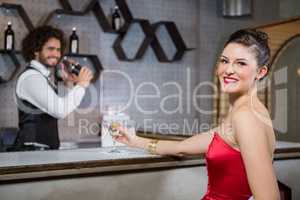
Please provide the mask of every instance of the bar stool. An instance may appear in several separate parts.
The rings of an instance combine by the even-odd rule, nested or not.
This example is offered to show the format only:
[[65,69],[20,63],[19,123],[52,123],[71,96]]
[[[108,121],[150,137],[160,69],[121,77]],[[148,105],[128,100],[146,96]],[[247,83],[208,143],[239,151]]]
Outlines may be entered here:
[[278,184],[280,193],[281,200],[292,200],[292,191],[290,187],[283,183],[279,181],[278,180]]

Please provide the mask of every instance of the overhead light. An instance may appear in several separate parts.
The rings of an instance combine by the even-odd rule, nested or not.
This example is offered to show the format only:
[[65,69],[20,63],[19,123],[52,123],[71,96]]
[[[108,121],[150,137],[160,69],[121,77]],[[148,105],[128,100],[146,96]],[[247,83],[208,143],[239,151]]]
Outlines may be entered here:
[[300,75],[300,66],[297,70],[297,73],[299,77]]
[[233,17],[250,16],[252,13],[252,0],[223,0],[222,5],[222,15],[225,17]]

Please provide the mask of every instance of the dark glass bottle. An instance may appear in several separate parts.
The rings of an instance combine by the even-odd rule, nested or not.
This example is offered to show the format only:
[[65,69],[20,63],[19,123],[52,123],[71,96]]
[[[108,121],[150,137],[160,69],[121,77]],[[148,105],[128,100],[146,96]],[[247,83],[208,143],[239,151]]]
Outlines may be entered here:
[[8,51],[13,50],[14,50],[14,31],[12,29],[12,25],[10,21],[7,23],[7,27],[4,34],[5,35],[4,38],[5,42],[4,40],[4,49]]
[[71,36],[70,37],[70,45],[69,52],[73,54],[78,54],[79,52],[79,38],[77,34],[76,33],[76,27],[73,27]]
[[112,26],[113,30],[117,31],[120,30],[121,26],[121,16],[119,11],[119,7],[117,5],[116,7],[115,5],[114,10],[112,14]]
[[62,61],[69,73],[72,73],[78,76],[82,67],[79,63],[70,62],[67,58],[64,58],[63,61]]
[[78,62],[70,61],[66,56],[62,58],[62,59],[55,69],[55,74],[56,80],[61,81],[63,81],[63,71],[67,71],[65,72],[76,74],[74,75],[78,76],[82,67]]

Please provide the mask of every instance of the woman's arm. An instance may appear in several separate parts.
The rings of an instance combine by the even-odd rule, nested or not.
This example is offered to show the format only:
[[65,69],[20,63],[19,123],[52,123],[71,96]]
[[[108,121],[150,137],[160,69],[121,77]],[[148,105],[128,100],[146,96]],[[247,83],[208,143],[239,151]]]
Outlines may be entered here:
[[[177,155],[175,156],[190,155],[204,153],[205,153],[207,149],[212,138],[213,129],[207,132],[198,134],[186,139],[182,141],[175,141],[159,140],[156,145],[155,153],[161,155]],[[120,130],[122,134],[116,138],[117,141],[128,145],[129,146],[138,148],[147,149],[152,139],[143,138],[138,136],[128,134],[125,130]]]
[[235,113],[232,120],[233,126],[237,141],[240,147],[240,149],[245,166],[248,180],[253,196],[255,200],[280,200],[278,185],[272,163],[273,148],[270,144],[267,133],[266,125],[261,121],[249,110],[244,109]]

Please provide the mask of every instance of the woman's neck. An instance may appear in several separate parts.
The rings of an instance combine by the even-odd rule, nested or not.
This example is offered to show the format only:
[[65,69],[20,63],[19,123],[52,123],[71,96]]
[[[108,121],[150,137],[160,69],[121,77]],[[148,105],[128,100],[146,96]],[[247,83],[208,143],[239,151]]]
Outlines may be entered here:
[[229,96],[230,110],[232,110],[234,108],[240,107],[242,105],[246,103],[252,103],[258,99],[257,94],[257,90],[256,88],[252,88],[254,89],[248,91],[247,93],[241,94],[230,94]]

